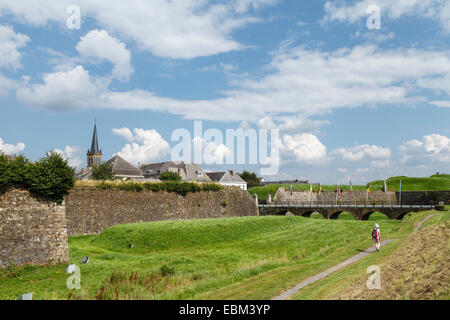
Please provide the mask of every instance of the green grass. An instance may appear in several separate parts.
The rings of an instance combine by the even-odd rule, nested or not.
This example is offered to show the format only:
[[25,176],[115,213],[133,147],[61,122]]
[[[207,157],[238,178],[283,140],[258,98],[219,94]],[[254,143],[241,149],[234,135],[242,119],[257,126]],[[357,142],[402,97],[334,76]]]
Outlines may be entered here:
[[[435,175],[431,177],[419,178],[408,177],[404,176],[394,177],[387,179],[387,186],[389,191],[399,191],[400,185],[400,179],[402,182],[402,191],[450,191],[450,175],[441,175],[437,176]],[[285,187],[286,190],[290,190],[290,185],[274,184],[265,186],[251,188],[247,191],[252,195],[256,193],[259,199],[266,199],[269,192],[273,198],[279,187]],[[369,183],[371,191],[379,191],[384,190],[384,180],[376,180]],[[307,185],[293,185],[293,191],[310,191],[310,184]],[[337,185],[322,185],[321,187],[322,191],[337,191]],[[367,185],[353,185],[352,187],[354,191],[363,191],[367,190]],[[342,191],[346,191],[350,190],[350,185],[340,185]],[[313,185],[313,191],[317,192],[318,185]]]
[[[67,299],[70,293],[72,298],[93,299],[97,297],[107,299],[170,299],[220,298],[228,292],[231,298],[249,297],[256,299],[265,299],[296,282],[299,276],[312,275],[349,257],[371,245],[370,232],[373,222],[346,220],[344,214],[341,220],[310,219],[301,217],[253,217],[144,223],[114,226],[95,236],[74,237],[69,239],[70,262],[80,266],[82,290],[69,291],[66,287],[66,281],[69,275],[65,273],[65,265],[11,267],[0,271],[0,299],[16,299],[19,294],[33,291],[35,299]],[[378,220],[385,237],[408,232],[407,222]],[[261,288],[257,290],[247,288],[246,283],[254,284],[253,277],[261,277]],[[90,256],[90,264],[80,265],[79,260],[86,255]],[[241,289],[236,292],[232,288],[240,285]]]
[[[397,237],[393,242],[386,246],[378,253],[367,257],[353,264],[342,270],[333,273],[323,279],[311,284],[289,298],[295,300],[310,300],[321,299],[324,297],[330,297],[342,290],[353,285],[355,280],[365,274],[368,267],[372,265],[379,265],[383,263],[388,263],[393,256],[395,256],[396,252],[405,242],[410,240],[409,236],[417,223],[428,215],[434,213],[440,213],[430,218],[421,225],[420,230],[450,220],[450,212],[433,212],[425,212],[410,214],[403,226],[401,230],[402,235]],[[450,206],[446,206],[449,210]]]

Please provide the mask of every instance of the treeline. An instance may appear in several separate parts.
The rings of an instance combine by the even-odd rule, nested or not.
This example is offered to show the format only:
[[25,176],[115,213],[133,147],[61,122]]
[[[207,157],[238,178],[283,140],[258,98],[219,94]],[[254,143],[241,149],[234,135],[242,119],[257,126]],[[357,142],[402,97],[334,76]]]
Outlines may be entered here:
[[49,152],[46,156],[35,162],[32,162],[22,155],[10,157],[0,152],[0,191],[4,192],[13,187],[19,188],[27,190],[36,195],[49,200],[61,203],[65,195],[74,187],[75,179],[75,169],[69,166],[67,160],[63,159],[60,155],[54,152]]
[[96,185],[96,188],[107,190],[121,190],[137,192],[148,191],[157,192],[164,191],[174,193],[185,196],[189,193],[205,191],[211,191],[216,192],[224,189],[223,185],[212,183],[201,183],[184,182],[170,181],[154,183],[125,182],[118,183],[104,181]]

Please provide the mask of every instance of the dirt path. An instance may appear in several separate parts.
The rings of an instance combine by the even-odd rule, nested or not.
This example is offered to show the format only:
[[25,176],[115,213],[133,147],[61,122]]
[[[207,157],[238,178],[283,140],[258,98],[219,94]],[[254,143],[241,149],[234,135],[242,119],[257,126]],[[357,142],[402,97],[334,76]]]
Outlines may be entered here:
[[[350,264],[360,260],[376,250],[373,245],[371,248],[356,255],[348,259],[343,262],[328,269],[316,275],[306,279],[293,288],[292,288],[273,298],[270,300],[285,300],[293,294],[298,292],[299,290],[308,285],[324,278],[330,274],[336,271],[340,270],[344,268]],[[414,232],[418,231],[423,223],[432,217],[439,214],[433,214],[428,216],[421,220],[415,229]],[[391,242],[394,239],[389,239],[382,241],[381,246],[382,247]]]

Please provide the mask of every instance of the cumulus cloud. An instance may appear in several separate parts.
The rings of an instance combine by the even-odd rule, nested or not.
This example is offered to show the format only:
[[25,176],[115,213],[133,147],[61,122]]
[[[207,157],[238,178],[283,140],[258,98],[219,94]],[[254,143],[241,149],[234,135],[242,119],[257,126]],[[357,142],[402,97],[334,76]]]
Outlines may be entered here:
[[326,146],[322,144],[318,138],[314,135],[309,133],[305,133],[303,134],[297,134],[293,136],[289,135],[284,135],[280,142],[280,151],[288,157],[293,155],[296,162],[304,163],[311,165],[317,165],[324,164],[328,162],[327,150]]
[[18,100],[27,105],[35,107],[43,107],[56,110],[79,109],[98,106],[101,98],[101,94],[106,91],[105,84],[100,80],[92,79],[88,71],[81,66],[76,66],[73,70],[44,74],[42,84],[29,84],[27,79],[17,88],[16,93]]
[[416,16],[430,18],[437,20],[445,31],[450,32],[450,5],[447,0],[361,0],[350,3],[338,1],[327,1],[325,4],[325,16],[322,22],[335,22],[354,23],[361,19],[369,17],[367,13],[367,8],[373,5],[377,5],[386,16],[391,19],[396,19],[405,16]]
[[128,161],[136,165],[139,163],[147,163],[161,158],[171,153],[171,149],[169,145],[156,130],[147,130],[136,128],[132,131],[127,128],[122,128],[120,129],[113,129],[113,134],[123,137],[130,142],[124,146],[118,154],[119,155]]
[[429,103],[439,107],[446,108],[450,108],[450,101],[432,101]]
[[68,160],[69,167],[70,166],[75,168],[79,168],[83,165],[83,161],[81,158],[82,154],[82,150],[81,147],[77,146],[72,146],[68,145],[63,149],[65,150],[57,149],[53,151],[61,155],[64,159]]
[[[232,34],[235,30],[244,26],[258,21],[253,15],[254,11],[277,2],[273,0],[256,1],[252,0],[238,1],[233,0],[225,3],[218,3],[206,0],[190,0],[178,1],[156,0],[151,1],[141,0],[118,1],[100,0],[95,1],[87,0],[80,0],[75,3],[81,7],[84,22],[88,19],[93,19],[103,28],[117,35],[126,40],[132,40],[141,48],[161,57],[190,59],[196,57],[207,56],[244,48],[242,44],[232,39]],[[0,2],[0,17],[9,16],[17,21],[35,26],[44,26],[52,22],[65,24],[67,19],[66,8],[73,4],[72,0],[48,0],[44,1],[28,0]]]
[[[25,46],[30,39],[28,36],[15,32],[12,27],[0,25],[0,69],[9,69],[14,70],[22,68],[21,59],[22,55],[19,50],[21,48]],[[16,87],[17,83],[13,80],[6,77],[0,74],[0,97],[4,97],[8,95],[10,91]]]
[[300,114],[293,116],[278,116],[270,117],[272,116],[267,116],[261,119],[257,123],[258,127],[262,129],[278,129],[281,131],[294,131],[297,133],[305,132],[312,133],[319,133],[319,127],[326,124],[329,124],[329,121],[325,120],[311,120]]
[[401,159],[403,164],[412,166],[425,164],[440,163],[450,163],[450,139],[446,136],[438,134],[425,135],[421,140],[412,139],[401,145],[398,149],[401,155]]
[[8,144],[4,142],[2,138],[0,138],[0,152],[1,152],[8,155],[13,155],[22,152],[25,148],[26,147],[25,144],[20,142],[15,145]]
[[114,65],[112,72],[112,77],[127,82],[134,69],[131,66],[131,55],[123,42],[109,35],[107,31],[103,30],[92,30],[82,38],[76,47],[77,51],[80,53],[81,57],[85,57],[109,61]]

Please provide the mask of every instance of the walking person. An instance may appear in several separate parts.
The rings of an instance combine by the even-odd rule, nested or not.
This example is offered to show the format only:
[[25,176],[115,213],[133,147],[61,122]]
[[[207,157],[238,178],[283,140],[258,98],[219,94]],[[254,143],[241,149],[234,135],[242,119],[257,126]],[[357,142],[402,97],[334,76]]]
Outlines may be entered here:
[[380,229],[378,224],[375,224],[374,228],[372,230],[372,240],[374,241],[375,245],[377,251],[380,251],[381,237]]

